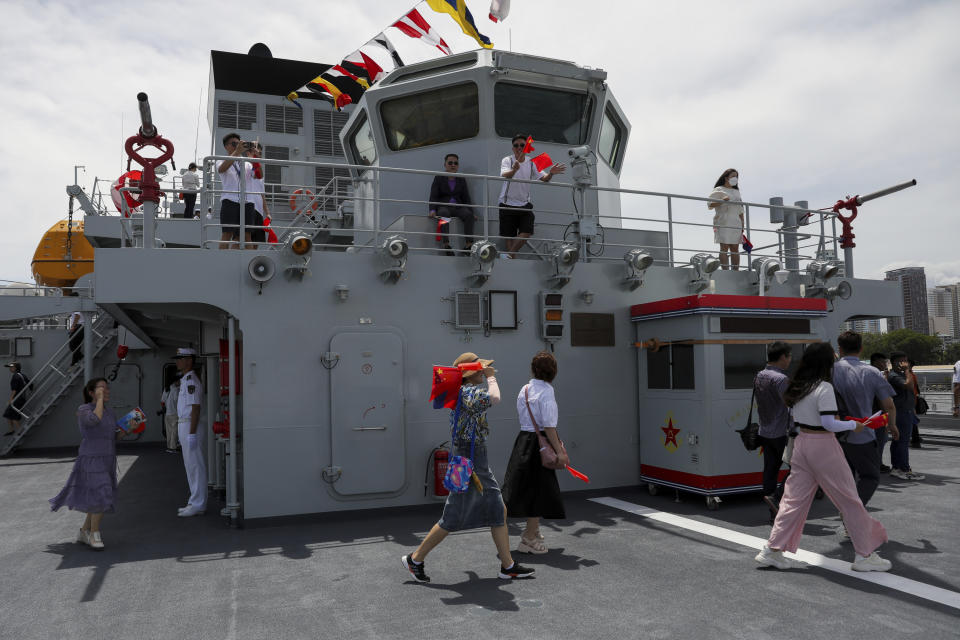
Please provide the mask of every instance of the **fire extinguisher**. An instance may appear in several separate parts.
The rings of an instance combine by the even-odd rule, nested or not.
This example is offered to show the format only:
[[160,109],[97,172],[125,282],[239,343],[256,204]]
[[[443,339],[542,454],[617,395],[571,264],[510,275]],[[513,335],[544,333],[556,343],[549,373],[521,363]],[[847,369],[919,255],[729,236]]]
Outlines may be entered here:
[[449,461],[449,453],[445,442],[432,450],[428,459],[424,493],[425,495],[429,486],[429,479],[431,469],[433,473],[433,497],[438,498],[444,498],[449,494],[449,490],[444,486],[443,482],[447,469]]

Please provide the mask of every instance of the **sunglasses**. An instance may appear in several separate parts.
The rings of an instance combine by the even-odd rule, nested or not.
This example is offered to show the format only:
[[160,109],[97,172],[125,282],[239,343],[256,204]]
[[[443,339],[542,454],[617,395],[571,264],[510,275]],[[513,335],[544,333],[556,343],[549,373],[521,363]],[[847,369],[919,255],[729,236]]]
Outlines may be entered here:
[[525,143],[520,143],[516,144],[512,144],[513,148],[523,148],[525,145]]
[[458,166],[459,164],[458,162],[454,161],[448,161],[446,164],[449,166]]

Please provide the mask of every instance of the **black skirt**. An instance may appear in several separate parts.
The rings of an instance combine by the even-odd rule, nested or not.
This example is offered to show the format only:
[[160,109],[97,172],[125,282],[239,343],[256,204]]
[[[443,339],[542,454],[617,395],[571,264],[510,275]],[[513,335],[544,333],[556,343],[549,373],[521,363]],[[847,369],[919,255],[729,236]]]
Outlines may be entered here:
[[555,471],[542,466],[539,453],[539,441],[535,432],[520,431],[516,439],[508,464],[502,488],[502,496],[507,508],[508,517],[538,517],[550,519],[565,519],[565,512]]

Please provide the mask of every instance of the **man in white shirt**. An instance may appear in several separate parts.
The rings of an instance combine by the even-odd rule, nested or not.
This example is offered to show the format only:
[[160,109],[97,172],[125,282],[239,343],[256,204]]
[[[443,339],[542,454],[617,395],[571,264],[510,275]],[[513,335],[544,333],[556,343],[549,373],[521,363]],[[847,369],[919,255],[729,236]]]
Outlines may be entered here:
[[505,157],[501,163],[501,177],[509,179],[503,183],[499,200],[499,230],[500,236],[507,238],[505,257],[512,258],[522,248],[528,238],[533,234],[535,217],[530,199],[531,184],[512,180],[537,180],[548,182],[554,175],[565,172],[566,165],[561,162],[539,173],[536,167],[523,151],[526,145],[527,136],[517,134],[512,139],[512,154]]
[[[229,249],[228,241],[239,241],[241,174],[245,181],[245,191],[249,193],[251,188],[252,170],[249,162],[231,159],[217,162],[216,166],[222,185],[220,217],[222,231],[220,249]],[[226,135],[222,140],[224,148],[230,156],[240,159],[252,143],[242,141],[238,133],[233,132]],[[251,227],[255,222],[255,210],[252,198],[245,194],[243,210],[245,229],[244,241],[248,244],[251,240]]]
[[264,220],[270,217],[270,212],[266,201],[263,166],[255,160],[262,157],[262,149],[259,143],[255,144],[246,151],[246,156],[254,161],[251,166],[251,178],[248,188],[249,197],[253,200],[255,212],[254,228],[251,232],[252,245],[247,249],[257,249],[257,244],[266,242],[266,231],[264,227]]
[[952,387],[953,389],[953,417],[960,417],[960,359],[954,364],[953,371]]
[[183,218],[189,219],[194,217],[194,210],[198,191],[200,184],[199,177],[196,171],[197,167],[196,163],[191,162],[188,167],[188,170],[183,173],[182,178],[182,191],[184,206]]
[[67,326],[69,339],[69,346],[72,355],[71,360],[71,366],[75,365],[83,359],[83,329],[84,319],[83,314],[79,311],[75,311],[70,315]]

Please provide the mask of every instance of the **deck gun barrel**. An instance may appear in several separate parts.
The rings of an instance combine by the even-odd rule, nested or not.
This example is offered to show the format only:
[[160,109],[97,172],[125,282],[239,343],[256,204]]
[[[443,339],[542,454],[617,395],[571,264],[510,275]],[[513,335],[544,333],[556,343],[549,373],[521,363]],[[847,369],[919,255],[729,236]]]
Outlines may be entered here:
[[141,120],[141,129],[142,135],[146,138],[153,138],[156,134],[156,129],[152,122],[152,117],[147,94],[144,92],[139,92],[137,97]]
[[914,179],[909,181],[868,194],[856,197],[857,204],[861,205],[866,202],[877,198],[891,194],[916,185],[917,183],[916,179]]

